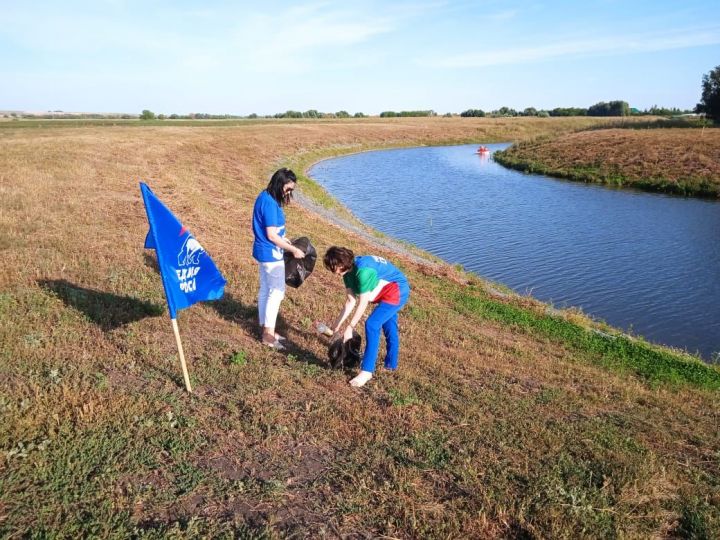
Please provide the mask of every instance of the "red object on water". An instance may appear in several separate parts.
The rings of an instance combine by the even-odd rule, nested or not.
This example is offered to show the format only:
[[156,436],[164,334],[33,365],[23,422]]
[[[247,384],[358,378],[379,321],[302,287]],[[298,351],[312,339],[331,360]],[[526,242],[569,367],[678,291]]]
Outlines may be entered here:
[[480,146],[477,150],[476,153],[488,153],[489,151],[489,149],[488,148],[484,146]]

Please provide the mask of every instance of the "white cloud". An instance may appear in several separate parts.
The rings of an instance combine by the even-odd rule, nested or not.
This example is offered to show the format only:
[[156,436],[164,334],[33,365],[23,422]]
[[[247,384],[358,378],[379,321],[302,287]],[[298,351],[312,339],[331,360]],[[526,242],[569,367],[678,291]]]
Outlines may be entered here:
[[142,69],[151,65],[167,71],[177,68],[204,73],[225,68],[262,73],[296,73],[325,70],[340,53],[349,59],[361,59],[356,46],[373,42],[378,36],[393,32],[406,21],[434,8],[436,4],[416,4],[409,9],[389,8],[381,9],[368,4],[338,4],[330,2],[311,2],[272,10],[268,7],[246,6],[214,7],[202,10],[178,8],[150,14],[140,19],[118,10],[104,9],[66,11],[50,6],[39,15],[32,15],[28,10],[19,8],[5,13],[0,35],[26,53],[32,53],[51,62],[56,58],[69,59],[64,65],[114,69]]
[[669,32],[614,36],[608,36],[592,39],[570,39],[539,46],[499,49],[491,49],[470,53],[422,58],[417,60],[417,64],[438,68],[467,68],[517,64],[563,57],[577,57],[611,55],[661,51],[720,44],[720,27],[706,27],[704,28],[691,28]]
[[310,4],[275,14],[258,13],[242,17],[226,42],[224,55],[238,58],[246,70],[261,72],[303,72],[315,69],[322,69],[323,64],[339,49],[345,49],[370,41],[375,37],[393,31],[398,21],[391,16],[379,16],[353,9],[329,9],[323,4]]

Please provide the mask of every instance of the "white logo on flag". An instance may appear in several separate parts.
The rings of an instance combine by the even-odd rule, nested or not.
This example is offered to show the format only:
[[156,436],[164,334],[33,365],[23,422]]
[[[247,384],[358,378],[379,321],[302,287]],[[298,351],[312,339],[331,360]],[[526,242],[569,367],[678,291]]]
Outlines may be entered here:
[[192,292],[196,290],[196,281],[195,276],[200,272],[199,260],[200,256],[205,250],[197,240],[192,235],[188,235],[178,254],[178,265],[185,268],[176,270],[180,289],[186,293]]
[[184,266],[192,264],[196,265],[199,264],[199,257],[205,250],[201,245],[192,235],[188,235],[178,255],[178,266]]

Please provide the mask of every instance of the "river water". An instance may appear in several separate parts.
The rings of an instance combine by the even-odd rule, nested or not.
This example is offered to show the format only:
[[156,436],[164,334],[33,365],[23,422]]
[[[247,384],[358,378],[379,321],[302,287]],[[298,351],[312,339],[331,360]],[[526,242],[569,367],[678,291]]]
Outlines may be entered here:
[[[487,156],[475,154],[476,145],[429,147],[368,152],[322,161],[313,167],[309,174],[364,222],[384,233],[410,242],[450,262],[462,264],[466,269],[559,307],[579,306],[586,313],[651,341],[681,348],[711,361],[720,353],[720,202],[685,198],[564,181],[538,175],[529,175],[506,169]],[[488,145],[491,151],[507,148],[507,144]]]

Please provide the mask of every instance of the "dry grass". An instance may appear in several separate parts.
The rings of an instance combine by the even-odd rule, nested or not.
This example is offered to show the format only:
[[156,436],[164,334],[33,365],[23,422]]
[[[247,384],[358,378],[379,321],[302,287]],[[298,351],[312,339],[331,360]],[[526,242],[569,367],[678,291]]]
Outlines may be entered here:
[[672,129],[607,129],[576,132],[520,144],[495,157],[502,163],[517,169],[588,182],[597,182],[679,194],[720,197],[720,129],[676,128]]
[[[542,316],[544,306],[530,299],[489,297],[481,283],[446,266],[427,266],[370,244],[299,207],[288,209],[289,234],[310,236],[321,254],[332,243],[389,256],[407,272],[414,290],[401,319],[403,346],[399,373],[381,374],[362,392],[348,387],[349,374],[326,369],[324,343],[310,328],[311,319],[330,319],[343,302],[339,281],[320,267],[304,287],[289,292],[282,307],[282,329],[294,344],[286,356],[259,346],[254,315],[257,270],[251,259],[250,211],[254,198],[277,166],[365,148],[448,142],[515,140],[589,125],[586,119],[438,119],[278,124],[225,127],[0,129],[0,248],[4,261],[0,288],[0,537],[354,537],[635,537],[720,534],[719,392],[687,379],[655,379],[613,363],[618,352],[596,350],[564,334],[567,323]],[[151,259],[141,248],[147,225],[137,183],[144,178],[201,241],[229,280],[224,300],[183,310],[179,319],[196,394],[185,395],[160,282]],[[718,372],[675,353],[640,345],[643,349],[697,369],[711,382]]]

